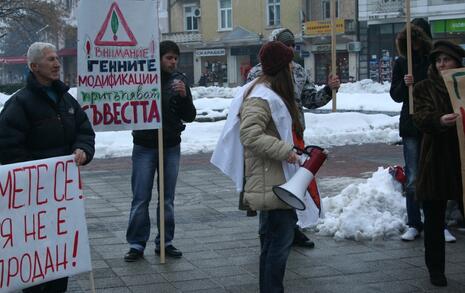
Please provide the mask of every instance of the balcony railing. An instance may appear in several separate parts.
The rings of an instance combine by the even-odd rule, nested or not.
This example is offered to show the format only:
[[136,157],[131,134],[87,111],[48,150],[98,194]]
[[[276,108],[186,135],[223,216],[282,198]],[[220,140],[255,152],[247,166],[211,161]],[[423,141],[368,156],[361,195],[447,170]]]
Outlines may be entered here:
[[173,41],[177,43],[186,43],[201,42],[202,40],[202,34],[201,34],[197,32],[177,32],[175,33],[170,33],[162,34],[162,40],[169,40]]

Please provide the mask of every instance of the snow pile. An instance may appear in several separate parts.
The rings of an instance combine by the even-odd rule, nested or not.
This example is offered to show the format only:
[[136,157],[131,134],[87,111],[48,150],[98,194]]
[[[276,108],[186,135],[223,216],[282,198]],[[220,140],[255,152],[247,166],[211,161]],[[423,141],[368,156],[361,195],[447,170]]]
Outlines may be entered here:
[[390,83],[386,83],[382,84],[375,82],[370,79],[365,79],[358,82],[341,84],[341,86],[338,92],[341,93],[369,93],[374,94],[385,93],[389,93],[390,88],[391,84]]
[[319,234],[340,239],[368,240],[383,239],[398,235],[406,228],[405,221],[406,216],[405,201],[401,193],[401,185],[389,174],[388,169],[379,168],[365,183],[352,184],[343,189],[341,193],[336,196],[322,199],[322,205],[325,212],[325,217],[321,219],[316,228]]
[[360,113],[350,112],[344,113],[337,113],[319,114],[305,113],[305,117],[306,129],[304,133],[304,137],[306,142],[324,147],[368,143],[394,143],[400,141],[398,130],[398,126],[399,116],[392,117],[384,114],[373,114],[369,115]]
[[202,98],[224,98],[228,99],[233,98],[234,93],[238,88],[239,87],[232,88],[213,86],[209,86],[211,87],[193,87],[191,90],[192,95],[194,100]]

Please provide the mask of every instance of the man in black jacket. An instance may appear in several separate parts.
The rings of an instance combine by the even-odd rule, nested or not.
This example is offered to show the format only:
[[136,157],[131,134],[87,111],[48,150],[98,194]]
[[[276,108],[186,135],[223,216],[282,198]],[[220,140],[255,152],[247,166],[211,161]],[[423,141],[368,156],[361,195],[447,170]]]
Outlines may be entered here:
[[[193,122],[197,113],[192,101],[192,96],[185,76],[176,70],[180,50],[176,43],[169,41],[160,42],[162,101],[162,118],[164,153],[165,236],[165,251],[168,256],[180,258],[183,253],[172,245],[175,230],[174,209],[175,188],[179,169],[181,132],[186,128],[183,122]],[[130,248],[123,258],[127,262],[133,262],[142,258],[150,233],[149,205],[152,195],[153,184],[155,173],[158,169],[158,130],[133,130],[132,177],[131,181],[133,196],[126,237]],[[160,235],[159,230],[155,240],[155,253],[160,254]],[[159,218],[159,205],[157,205],[157,225]]]
[[[30,70],[25,87],[15,94],[6,102],[3,110],[0,114],[0,164],[7,164],[67,155],[74,153],[76,164],[81,165],[86,164],[92,160],[94,153],[95,134],[86,115],[77,102],[68,92],[69,88],[59,80],[60,64],[55,46],[51,44],[35,42],[30,46],[27,53],[28,65]],[[24,292],[66,292],[68,279],[62,278],[25,289]]]

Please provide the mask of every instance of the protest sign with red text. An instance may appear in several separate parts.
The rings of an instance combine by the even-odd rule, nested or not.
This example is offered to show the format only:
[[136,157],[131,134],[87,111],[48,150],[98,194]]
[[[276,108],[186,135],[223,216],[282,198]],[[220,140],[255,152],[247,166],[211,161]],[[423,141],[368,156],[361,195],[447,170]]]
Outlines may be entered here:
[[64,156],[49,159],[25,162],[0,166],[0,292],[8,292],[38,284],[51,280],[84,272],[91,270],[90,254],[80,174],[73,156]]
[[460,153],[461,164],[462,182],[462,188],[463,192],[462,197],[465,203],[465,67],[462,68],[447,70],[441,72],[445,82],[454,111],[456,113],[460,114],[460,116],[457,120],[457,133],[459,141]]
[[96,131],[104,131],[138,129],[155,129],[161,127],[161,111],[159,45],[158,18],[156,2],[152,0],[139,1],[81,0],[79,4],[78,25],[78,100],[87,114]]

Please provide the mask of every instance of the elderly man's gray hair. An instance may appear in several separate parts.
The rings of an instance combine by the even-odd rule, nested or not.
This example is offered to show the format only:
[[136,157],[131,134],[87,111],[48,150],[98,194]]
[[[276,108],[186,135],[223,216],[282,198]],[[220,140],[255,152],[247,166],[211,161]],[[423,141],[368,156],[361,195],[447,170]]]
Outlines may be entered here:
[[34,42],[29,48],[27,54],[27,60],[29,69],[31,69],[31,63],[37,63],[43,56],[43,51],[46,49],[50,49],[56,52],[56,48],[53,44],[41,42]]

